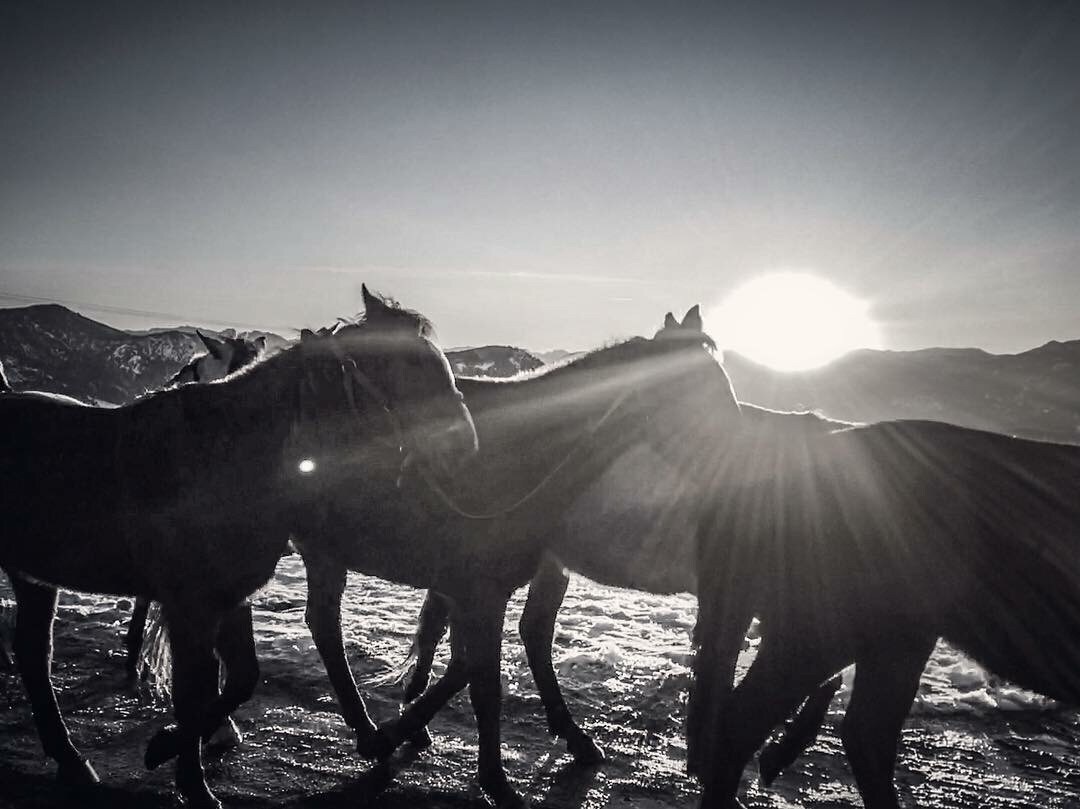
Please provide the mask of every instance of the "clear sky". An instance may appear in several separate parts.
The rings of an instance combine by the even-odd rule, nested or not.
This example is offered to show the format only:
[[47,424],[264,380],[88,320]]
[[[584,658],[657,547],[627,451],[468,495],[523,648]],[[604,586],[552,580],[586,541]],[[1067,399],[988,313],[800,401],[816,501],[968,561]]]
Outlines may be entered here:
[[870,303],[887,347],[974,345],[1006,352],[1080,334],[1080,2],[971,2],[536,3],[226,3],[0,3],[0,293],[162,313],[150,319],[84,308],[87,314],[127,327],[176,321],[314,326],[357,309],[361,280],[432,316],[445,345],[507,342],[539,349],[584,347],[658,326],[664,310],[716,304],[739,283],[775,269],[811,270]]

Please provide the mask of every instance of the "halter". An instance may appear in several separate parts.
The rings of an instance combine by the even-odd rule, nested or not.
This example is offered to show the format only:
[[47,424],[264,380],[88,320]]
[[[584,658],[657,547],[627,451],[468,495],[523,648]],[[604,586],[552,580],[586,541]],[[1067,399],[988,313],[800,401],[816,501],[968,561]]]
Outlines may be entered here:
[[[405,447],[405,432],[389,398],[371,378],[361,370],[354,359],[346,356],[338,350],[334,351],[341,360],[342,380],[345,402],[358,420],[362,419],[363,414],[355,395],[351,382],[355,382],[368,397],[384,412],[393,430],[393,438],[386,440],[386,444],[394,446],[399,452]],[[309,388],[313,395],[317,388],[309,370],[299,382],[299,408],[301,420],[304,416],[304,401],[305,393]]]
[[463,518],[476,521],[491,520],[506,516],[518,510],[541,493],[567,465],[588,443],[608,420],[624,403],[632,394],[633,390],[626,390],[615,399],[597,422],[582,431],[582,436],[567,453],[534,487],[508,506],[490,512],[480,513],[469,512],[461,507],[451,495],[447,492],[424,465],[419,466],[420,475],[428,486],[452,512]]

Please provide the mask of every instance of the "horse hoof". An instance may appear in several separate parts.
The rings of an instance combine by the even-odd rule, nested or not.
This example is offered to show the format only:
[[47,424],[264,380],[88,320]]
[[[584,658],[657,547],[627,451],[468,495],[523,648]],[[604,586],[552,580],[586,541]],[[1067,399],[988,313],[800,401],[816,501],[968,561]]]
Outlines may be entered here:
[[385,730],[380,728],[372,734],[364,736],[357,734],[357,752],[362,758],[380,761],[387,759],[395,752],[399,745],[399,741],[394,738]]
[[606,757],[604,751],[587,734],[583,734],[567,741],[567,748],[574,758],[575,763],[585,766],[597,766],[604,762]]
[[243,737],[235,723],[230,716],[222,724],[206,742],[207,747],[220,751],[227,750],[237,747],[242,743]]
[[100,783],[100,779],[92,765],[88,759],[78,759],[71,762],[59,764],[58,777],[61,782],[68,786],[80,787],[93,786]]
[[417,750],[423,750],[427,749],[433,745],[433,740],[426,726],[417,731],[409,737],[408,744]]
[[144,764],[149,771],[154,769],[178,755],[178,731],[173,727],[167,727],[157,732],[148,743],[144,758]]
[[487,785],[481,779],[481,787],[484,792],[498,809],[528,809],[530,802],[512,788],[504,776]]

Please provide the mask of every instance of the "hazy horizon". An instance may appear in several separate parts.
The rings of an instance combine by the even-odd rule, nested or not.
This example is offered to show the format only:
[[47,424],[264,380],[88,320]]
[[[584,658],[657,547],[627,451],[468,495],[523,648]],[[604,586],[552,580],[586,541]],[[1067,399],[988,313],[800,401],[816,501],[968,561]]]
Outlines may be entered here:
[[1080,332],[1080,4],[1052,2],[678,4],[552,4],[526,9],[495,4],[321,4],[315,10],[290,4],[15,3],[0,8],[0,305],[20,305],[19,296],[81,303],[88,316],[131,329],[173,324],[132,314],[146,311],[206,325],[243,323],[275,329],[318,324],[357,311],[361,281],[431,316],[444,345],[514,344],[537,350],[583,348],[657,328],[664,312],[701,303],[707,311],[754,276],[788,269],[813,272],[867,303],[887,349],[967,345],[1010,354]]

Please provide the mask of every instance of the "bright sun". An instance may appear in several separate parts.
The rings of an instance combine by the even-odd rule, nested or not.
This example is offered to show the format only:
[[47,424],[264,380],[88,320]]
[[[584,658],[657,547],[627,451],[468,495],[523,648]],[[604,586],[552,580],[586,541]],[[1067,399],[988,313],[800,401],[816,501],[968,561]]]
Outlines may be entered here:
[[720,344],[753,360],[779,370],[792,371],[811,369],[825,364],[856,348],[881,348],[879,329],[869,315],[869,305],[820,277],[799,272],[778,272],[753,279],[734,291],[707,315],[707,327]]

